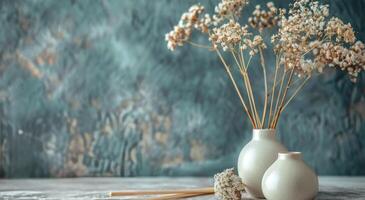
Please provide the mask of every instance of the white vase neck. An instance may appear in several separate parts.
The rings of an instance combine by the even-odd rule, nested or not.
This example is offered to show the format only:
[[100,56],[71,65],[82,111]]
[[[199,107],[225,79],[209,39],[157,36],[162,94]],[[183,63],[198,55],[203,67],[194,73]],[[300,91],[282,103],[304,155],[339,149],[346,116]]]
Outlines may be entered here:
[[253,129],[253,140],[260,140],[264,139],[275,140],[276,130],[274,129]]
[[289,152],[285,153],[278,153],[278,159],[283,160],[301,160],[301,152]]

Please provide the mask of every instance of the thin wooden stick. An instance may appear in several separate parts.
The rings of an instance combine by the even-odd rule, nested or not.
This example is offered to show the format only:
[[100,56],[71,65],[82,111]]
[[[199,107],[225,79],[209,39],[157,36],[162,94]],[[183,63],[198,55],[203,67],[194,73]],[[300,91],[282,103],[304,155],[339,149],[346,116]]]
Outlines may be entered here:
[[191,45],[196,47],[201,48],[212,50],[214,49],[210,46],[199,44],[191,41],[187,41],[187,43]]
[[270,128],[270,124],[272,116],[272,111],[274,99],[275,92],[276,88],[276,84],[277,74],[279,67],[280,57],[281,56],[277,55],[276,60],[275,70],[274,81],[272,88],[271,97],[270,107],[268,123],[268,127]]
[[293,67],[289,76],[289,78],[287,82],[286,87],[284,91],[284,92],[279,108],[274,124],[274,128],[276,128],[277,123],[281,113],[282,113],[282,107],[283,107],[287,92],[289,88],[291,83],[294,70],[294,69]]
[[240,70],[241,68],[241,66],[237,59],[237,58],[233,50],[231,50],[231,52],[237,65],[239,68]]
[[[242,75],[245,86],[246,92],[249,100],[250,108],[253,115],[254,113],[253,104],[251,99],[250,94],[248,87],[247,79],[245,73],[248,73],[244,71],[241,71],[241,75]],[[254,117],[255,126],[254,128],[258,127],[258,125],[255,118]]]
[[218,49],[216,49],[217,53],[219,56],[228,74],[230,79],[231,79],[232,83],[233,84],[236,91],[244,108],[245,111],[248,115],[253,126],[254,126],[254,123],[251,115],[248,111],[247,107],[245,103],[238,87],[228,66],[225,61]]
[[263,69],[265,86],[265,94],[264,107],[261,120],[261,128],[263,128],[265,122],[266,116],[266,112],[268,100],[268,95],[267,82],[267,78],[265,62],[262,50],[259,46],[260,57],[261,63]]
[[[293,81],[291,85],[294,85],[302,79],[297,79]],[[276,84],[275,89],[279,87],[279,84]],[[269,97],[272,93],[270,90],[268,94],[269,94]]]
[[248,83],[248,79],[249,75],[248,74],[248,70],[247,70],[249,66],[252,56],[250,56],[249,60],[246,66],[245,63],[243,55],[243,52],[241,48],[240,49],[241,54],[240,55],[243,68],[240,72],[244,80],[245,87],[249,101],[251,112],[254,116],[254,120],[255,124],[254,128],[259,128],[258,123],[257,119],[258,119],[256,108],[253,107],[254,97],[252,91],[253,90],[248,88],[250,88],[250,85]]
[[276,103],[275,108],[273,113],[273,117],[274,117],[271,122],[270,124],[270,128],[274,128],[273,125],[274,120],[277,112],[278,107],[281,94],[284,80],[286,76],[286,72],[284,68],[283,70],[283,74],[281,79],[279,91],[278,95],[276,99]]
[[[254,113],[257,121],[257,124],[261,124],[258,113],[256,107],[255,99],[253,94],[253,90],[251,84],[250,79],[247,73],[245,73],[245,75],[247,79],[247,81],[249,88],[250,95],[252,99],[254,109]],[[258,126],[257,128],[259,128]]]
[[212,193],[185,193],[175,194],[171,194],[165,195],[158,197],[147,198],[146,200],[163,200],[176,199],[192,197],[201,196],[209,195],[214,194],[214,192]]
[[297,89],[290,98],[285,104],[283,107],[283,111],[285,109],[288,104],[293,100],[291,99],[294,99],[298,93],[304,86],[311,77],[312,76],[308,76]]
[[[248,71],[247,73],[247,68],[246,68],[243,56],[242,50],[240,47],[241,55],[238,57],[240,57],[241,65],[242,66],[240,70],[241,76],[242,76],[247,95],[249,102],[250,110],[251,114],[254,114],[253,106],[252,102],[248,88],[247,80],[245,76],[245,72],[247,75]],[[254,128],[258,127],[257,123],[255,118],[254,117],[254,121],[255,125]]]
[[207,187],[205,188],[188,189],[184,189],[156,190],[135,190],[112,192],[111,191],[110,196],[126,196],[143,195],[147,195],[166,194],[187,194],[185,193],[192,194],[210,193],[214,193],[214,188],[212,187]]
[[[252,91],[252,87],[249,80],[249,77],[247,69],[248,69],[250,61],[252,57],[252,55],[249,60],[248,65],[244,66],[244,71],[243,75],[245,80],[247,84],[246,86],[245,84],[246,89],[248,89],[248,95],[249,101],[250,99],[252,104],[253,102],[253,111],[254,119],[256,126],[255,128],[259,128],[261,126],[257,126],[261,124],[260,122],[258,113],[256,107],[254,96]],[[244,63],[244,57],[243,59],[242,49],[241,51],[241,55],[242,63]],[[237,63],[237,61],[236,57],[234,54],[233,56],[235,57]]]
[[[241,47],[243,46],[240,45],[239,49],[240,47],[240,55],[242,63],[242,67],[243,65],[245,69],[247,69],[245,63],[243,55],[243,51]],[[249,62],[246,64],[249,65]]]
[[246,72],[248,69],[248,68],[250,65],[252,58],[252,57],[251,55],[247,63],[246,68]]

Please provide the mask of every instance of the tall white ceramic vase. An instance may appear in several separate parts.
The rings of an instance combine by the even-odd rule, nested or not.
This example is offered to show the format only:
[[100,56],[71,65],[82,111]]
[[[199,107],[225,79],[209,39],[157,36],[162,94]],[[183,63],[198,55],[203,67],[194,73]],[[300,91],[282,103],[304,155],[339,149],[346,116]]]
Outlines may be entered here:
[[265,173],[262,183],[262,187],[264,195],[268,200],[309,200],[314,199],[318,191],[318,180],[316,174],[302,161],[300,152],[291,152],[287,153],[279,153],[278,159],[268,169]]
[[275,136],[277,132],[273,129],[253,129],[253,136],[250,142],[244,146],[240,153],[238,160],[238,173],[246,187],[245,188],[248,193],[253,197],[258,198],[263,198],[264,196],[261,187],[261,183],[263,176],[265,172],[277,158],[278,154],[282,152],[287,152],[287,150],[282,144],[277,141]]

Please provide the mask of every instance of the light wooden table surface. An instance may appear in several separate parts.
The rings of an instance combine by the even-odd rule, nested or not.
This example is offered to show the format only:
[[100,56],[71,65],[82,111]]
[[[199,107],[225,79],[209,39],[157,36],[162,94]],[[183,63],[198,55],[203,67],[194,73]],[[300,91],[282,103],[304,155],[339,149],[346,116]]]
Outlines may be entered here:
[[[109,197],[108,194],[111,191],[117,191],[129,189],[165,189],[188,188],[204,187],[211,186],[214,181],[210,178],[187,177],[183,178],[179,177],[157,177],[155,178],[78,178],[56,179],[0,179],[0,199],[43,199],[47,200],[66,199],[75,199],[79,200],[84,199],[143,199],[142,197],[132,198],[131,197],[123,198]],[[338,199],[365,200],[365,177],[319,177],[320,187],[320,191],[316,199],[323,200],[336,200]],[[215,199],[213,195],[209,196],[192,198],[193,199]]]

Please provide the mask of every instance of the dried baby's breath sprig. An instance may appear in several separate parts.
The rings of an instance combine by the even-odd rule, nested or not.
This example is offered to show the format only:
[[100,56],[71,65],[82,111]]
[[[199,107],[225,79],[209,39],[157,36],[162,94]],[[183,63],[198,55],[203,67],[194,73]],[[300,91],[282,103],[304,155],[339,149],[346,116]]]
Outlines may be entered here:
[[241,194],[244,190],[244,186],[245,186],[242,182],[241,178],[239,176],[235,175],[234,170],[235,169],[231,168],[223,171],[224,172],[219,173],[214,176],[214,189],[215,195],[218,199],[225,200],[240,200],[242,194]]
[[225,51],[229,49],[235,48],[236,45],[240,43],[243,39],[244,38],[249,35],[249,34],[247,30],[247,26],[241,27],[241,25],[233,20],[230,20],[229,22],[217,28],[213,28],[211,35],[210,35],[209,39],[216,47],[219,43],[224,51]]
[[250,26],[260,31],[261,33],[264,29],[269,28],[271,28],[277,25],[279,18],[279,16],[277,14],[278,10],[275,6],[273,2],[268,2],[266,6],[267,6],[267,10],[263,10],[260,5],[257,5],[255,9],[252,14],[252,16],[248,18],[248,23],[249,21]]
[[311,51],[313,42],[321,42],[325,37],[325,31],[326,18],[328,15],[328,5],[320,5],[317,1],[303,0],[297,0],[292,6],[289,11],[289,16],[281,15],[280,23],[277,35],[274,36],[274,43],[277,49],[284,53],[281,58],[281,63],[285,66],[287,70],[294,69],[295,73],[301,76],[310,75],[315,66],[311,67],[307,66],[312,62],[303,58],[304,55]]
[[204,11],[204,7],[200,5],[194,5],[192,6],[191,6],[188,12],[183,13],[179,22],[178,25],[174,26],[174,29],[165,35],[165,40],[166,40],[168,44],[167,45],[168,49],[172,50],[173,52],[177,46],[181,46],[190,39],[193,29],[197,29],[203,33],[207,33],[208,29],[212,22],[211,17],[207,14],[206,14],[202,17],[201,17]]
[[173,31],[172,31],[165,35],[165,39],[168,43],[167,45],[168,49],[172,50],[173,51],[178,46],[183,46],[184,42],[188,41],[191,35],[191,30],[189,29],[177,26],[175,26]]
[[350,23],[346,24],[343,21],[336,17],[333,17],[328,21],[327,26],[325,30],[326,34],[330,37],[334,37],[336,42],[342,42],[342,41],[346,43],[354,43],[356,40],[355,34],[352,27]]
[[237,17],[239,17],[241,13],[243,8],[247,5],[248,5],[249,1],[247,0],[221,0],[221,1],[215,8],[215,15],[213,15],[213,18],[216,26],[219,22],[221,22],[225,19],[231,19]]
[[249,47],[250,48],[249,55],[252,56],[253,56],[258,53],[260,48],[263,49],[267,48],[266,44],[264,42],[263,38],[259,35],[255,35],[253,39],[252,40],[248,39],[249,38],[244,39],[244,45],[242,47],[244,48],[245,45]]
[[[320,5],[317,1],[305,0],[297,0],[289,11],[289,16],[282,16],[278,34],[274,36],[274,41],[279,41],[276,48],[284,52],[280,62],[288,69],[294,69],[295,73],[300,76],[306,76],[310,75],[315,71],[322,73],[325,66],[336,66],[348,73],[352,81],[356,80],[358,73],[363,70],[363,65],[361,57],[364,51],[359,44],[350,48],[345,47],[348,44],[353,44],[356,40],[351,24],[346,24],[341,20],[335,17],[328,19],[329,13],[328,5]],[[352,50],[354,48],[358,49],[356,53]]]
[[318,48],[314,51],[315,58],[314,62],[320,66],[327,65],[331,67],[337,67],[344,71],[346,71],[350,77],[351,81],[355,82],[357,78],[359,73],[365,69],[365,47],[363,43],[358,41],[349,48],[344,47],[340,45],[335,45],[332,43],[324,43]]

